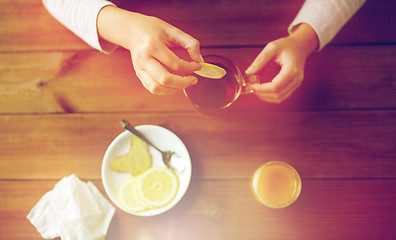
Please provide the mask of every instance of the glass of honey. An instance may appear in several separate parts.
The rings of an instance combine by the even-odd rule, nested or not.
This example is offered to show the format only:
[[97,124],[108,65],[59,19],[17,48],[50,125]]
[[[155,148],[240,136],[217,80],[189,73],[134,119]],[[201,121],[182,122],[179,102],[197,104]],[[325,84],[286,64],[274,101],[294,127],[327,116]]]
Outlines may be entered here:
[[283,208],[290,205],[296,201],[300,194],[302,185],[301,183],[301,179],[297,171],[287,163],[279,161],[271,161],[260,166],[253,175],[251,181],[251,187],[254,197],[263,205],[272,208]]
[[236,65],[230,60],[224,57],[217,55],[209,55],[204,57],[206,63],[210,63],[218,66],[224,69],[226,73],[221,79],[214,79],[208,78],[195,74],[198,79],[198,83],[183,90],[185,94],[195,107],[206,109],[223,109],[228,107],[236,101],[240,95],[252,93],[253,92],[247,88],[249,84],[258,82],[258,77],[254,75],[250,76],[244,76]]

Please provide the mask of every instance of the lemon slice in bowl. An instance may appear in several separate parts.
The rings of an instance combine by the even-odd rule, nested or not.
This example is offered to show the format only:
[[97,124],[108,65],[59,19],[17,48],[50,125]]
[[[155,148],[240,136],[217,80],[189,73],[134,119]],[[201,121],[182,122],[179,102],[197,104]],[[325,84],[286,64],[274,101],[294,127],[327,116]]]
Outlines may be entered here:
[[177,177],[174,172],[164,167],[153,167],[141,174],[137,180],[137,184],[136,188],[137,192],[137,198],[153,208],[157,208],[165,206],[169,204],[175,197],[178,191],[179,186],[179,182]]
[[200,63],[201,65],[201,69],[194,72],[194,73],[203,77],[209,78],[212,79],[219,79],[223,77],[226,73],[226,70],[223,68],[213,64],[207,63]]
[[118,198],[120,203],[122,207],[129,211],[134,213],[141,212],[142,212],[149,209],[149,206],[145,204],[137,198],[137,185],[136,185],[138,178],[135,178],[131,177],[127,179],[121,184],[121,185],[118,192]]

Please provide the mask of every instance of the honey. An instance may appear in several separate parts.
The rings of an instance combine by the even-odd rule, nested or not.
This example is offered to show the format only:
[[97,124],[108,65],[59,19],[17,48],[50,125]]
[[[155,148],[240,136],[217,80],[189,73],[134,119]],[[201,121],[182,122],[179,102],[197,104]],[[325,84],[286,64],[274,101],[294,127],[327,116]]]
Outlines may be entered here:
[[264,164],[257,169],[252,178],[251,186],[253,193],[258,201],[262,204],[269,207],[274,208],[279,208],[286,207],[293,203],[298,197],[301,191],[301,180],[297,172],[294,168],[287,164],[283,162],[273,161]]

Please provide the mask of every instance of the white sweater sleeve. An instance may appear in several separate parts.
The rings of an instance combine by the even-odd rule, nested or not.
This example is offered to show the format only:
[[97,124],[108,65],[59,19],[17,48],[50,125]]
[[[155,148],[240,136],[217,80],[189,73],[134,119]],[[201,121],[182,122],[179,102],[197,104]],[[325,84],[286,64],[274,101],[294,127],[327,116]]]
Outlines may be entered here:
[[315,31],[319,39],[320,46],[319,49],[320,50],[332,40],[339,31],[345,24],[363,4],[366,0],[306,0],[303,5],[299,12],[291,24],[288,29],[290,34],[296,26],[302,23],[306,23],[310,25]]
[[53,17],[92,47],[105,53],[109,53],[115,49],[117,46],[108,42],[100,43],[97,27],[97,18],[100,11],[103,7],[114,4],[105,0],[42,0],[44,5]]

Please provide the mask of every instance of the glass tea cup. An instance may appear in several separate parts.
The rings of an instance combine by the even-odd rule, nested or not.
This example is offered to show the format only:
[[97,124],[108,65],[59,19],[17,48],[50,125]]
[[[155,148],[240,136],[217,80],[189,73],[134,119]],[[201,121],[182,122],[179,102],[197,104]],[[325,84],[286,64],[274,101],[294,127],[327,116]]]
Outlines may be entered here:
[[198,79],[198,83],[189,87],[184,89],[184,93],[196,108],[209,109],[223,109],[228,107],[234,103],[238,99],[240,95],[248,94],[254,92],[247,87],[250,84],[259,82],[258,76],[254,75],[248,76],[243,75],[237,66],[230,60],[224,57],[217,55],[209,55],[204,57],[206,63],[210,63],[218,66],[224,69],[226,73],[221,79],[211,79],[195,74]]
[[301,192],[302,182],[301,184],[301,179],[297,171],[287,163],[279,161],[271,161],[264,164],[257,168],[251,179],[251,189],[258,202],[267,207],[274,208],[283,208],[289,206],[297,200]]

